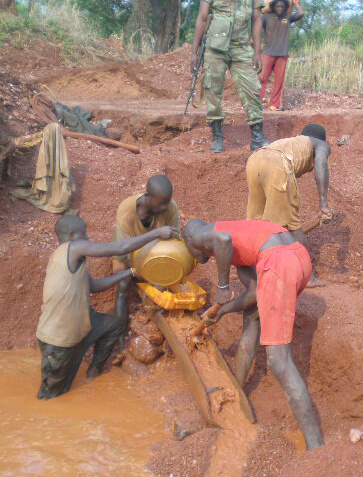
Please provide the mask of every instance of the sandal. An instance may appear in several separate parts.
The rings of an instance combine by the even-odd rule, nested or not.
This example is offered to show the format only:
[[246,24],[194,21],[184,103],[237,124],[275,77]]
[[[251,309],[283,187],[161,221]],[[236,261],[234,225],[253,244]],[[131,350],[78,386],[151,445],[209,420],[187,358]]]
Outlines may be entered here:
[[267,110],[272,111],[284,111],[284,108],[282,107],[277,107],[270,105],[272,106],[268,106],[267,109]]

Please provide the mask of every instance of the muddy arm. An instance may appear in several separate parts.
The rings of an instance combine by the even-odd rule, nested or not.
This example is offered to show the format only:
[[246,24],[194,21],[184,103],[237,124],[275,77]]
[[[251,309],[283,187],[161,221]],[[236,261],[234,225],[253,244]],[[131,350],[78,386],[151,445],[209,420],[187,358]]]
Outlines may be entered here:
[[133,277],[133,273],[131,269],[126,270],[122,270],[112,275],[98,279],[94,279],[89,274],[89,281],[90,293],[96,293],[101,292],[108,289],[122,281]]
[[148,243],[156,239],[167,239],[179,237],[179,234],[175,228],[166,226],[151,231],[139,236],[120,240],[115,242],[103,243],[92,242],[88,240],[76,240],[72,242],[69,251],[69,265],[71,269],[77,269],[77,263],[84,257],[90,256],[97,257],[105,257],[117,255],[125,255],[142,247]]
[[221,307],[216,316],[216,321],[218,321],[224,314],[236,312],[240,312],[250,308],[255,305],[257,300],[256,293],[257,281],[256,272],[253,267],[238,267],[237,272],[240,280],[246,287],[246,291],[241,295],[235,299],[226,304]]

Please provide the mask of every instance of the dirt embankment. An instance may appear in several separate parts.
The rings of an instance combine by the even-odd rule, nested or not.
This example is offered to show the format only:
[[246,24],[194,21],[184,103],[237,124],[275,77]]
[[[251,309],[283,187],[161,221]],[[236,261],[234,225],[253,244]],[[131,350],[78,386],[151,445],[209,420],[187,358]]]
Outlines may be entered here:
[[[334,211],[332,223],[310,233],[312,255],[319,274],[328,284],[325,288],[304,292],[298,302],[293,351],[299,367],[308,381],[319,415],[328,445],[298,458],[296,450],[299,440],[298,428],[279,386],[267,370],[263,348],[259,353],[246,389],[258,420],[258,441],[244,470],[244,477],[262,477],[316,475],[330,477],[357,475],[362,464],[362,457],[346,439],[348,428],[363,423],[361,326],[362,290],[357,288],[355,278],[363,278],[361,218],[363,213],[363,174],[361,166],[362,134],[362,114],[358,111],[335,110],[328,115],[320,110],[318,100],[315,109],[265,115],[266,136],[271,140],[297,134],[307,122],[318,122],[326,126],[332,150],[330,161],[330,205]],[[172,179],[183,222],[192,217],[199,217],[206,220],[239,219],[245,216],[247,197],[245,162],[249,154],[249,129],[240,117],[225,123],[226,151],[218,156],[209,152],[209,129],[203,126],[191,130],[179,128],[177,136],[160,144],[143,143],[142,154],[137,156],[120,149],[111,149],[92,143],[67,138],[67,150],[77,188],[71,208],[77,208],[88,223],[90,237],[95,240],[111,240],[118,203],[130,195],[143,191],[148,177],[154,173],[165,173]],[[10,203],[8,192],[20,179],[33,178],[37,153],[35,149],[30,156],[18,156],[11,161],[11,175],[3,184],[0,193],[0,268],[1,349],[36,345],[34,334],[39,314],[45,269],[50,252],[57,246],[53,230],[57,217],[40,211],[21,201]],[[205,428],[172,359],[166,356],[150,368],[150,373],[140,377],[140,394],[146,395],[150,402],[164,413],[171,436],[176,415],[183,426],[194,432],[179,443],[169,439],[154,446],[150,467],[157,476],[203,476],[207,470],[217,431]],[[186,60],[190,50],[186,47],[176,53],[154,58],[142,65],[133,64],[129,74],[124,68],[121,77],[138,77],[135,96],[142,111],[144,99],[154,90],[156,104],[184,95],[186,90],[187,65],[178,73],[181,62]],[[241,317],[229,314],[217,325],[214,337],[233,369],[237,341],[241,333]],[[318,202],[313,173],[299,179],[302,221],[310,221],[318,212]],[[83,90],[85,95],[97,90],[96,84],[103,81],[101,72],[97,81],[83,69],[74,76],[80,80],[72,99]],[[192,278],[210,292],[215,282],[215,264],[197,268]],[[90,271],[96,277],[111,273],[110,259],[89,260]],[[109,310],[113,305],[113,290],[91,298],[100,311]],[[26,116],[22,128],[21,116],[12,118],[14,132],[25,133],[31,118]],[[108,67],[103,70],[117,85],[118,71]],[[352,135],[346,145],[338,147],[335,140],[344,134]],[[58,84],[71,92],[72,82],[61,75]],[[18,106],[11,102],[11,109],[18,113],[26,103],[24,93]],[[145,122],[145,138],[151,138],[155,131]],[[134,89],[132,84],[125,100],[131,99]],[[241,287],[234,281],[233,288],[239,293]],[[140,80],[145,72],[148,81]]]

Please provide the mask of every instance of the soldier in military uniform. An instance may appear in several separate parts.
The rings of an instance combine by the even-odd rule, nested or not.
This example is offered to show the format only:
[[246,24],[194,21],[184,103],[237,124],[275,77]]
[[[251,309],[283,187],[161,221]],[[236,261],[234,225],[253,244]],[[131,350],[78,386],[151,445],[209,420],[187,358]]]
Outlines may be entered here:
[[[202,76],[202,85],[205,92],[207,104],[207,123],[211,125],[213,132],[213,141],[211,146],[212,152],[223,152],[223,146],[222,122],[225,116],[221,107],[226,72],[229,68],[233,82],[236,87],[242,104],[247,116],[247,121],[251,129],[251,150],[257,149],[268,144],[263,135],[263,127],[262,106],[260,96],[260,83],[258,77],[262,64],[260,51],[261,47],[261,33],[262,25],[259,7],[259,0],[201,0],[199,12],[195,28],[195,34],[192,51],[191,64],[192,72],[196,66],[197,52],[202,39],[211,9],[213,16],[209,29]],[[250,24],[251,18],[253,23],[252,32],[254,51],[250,44]]]

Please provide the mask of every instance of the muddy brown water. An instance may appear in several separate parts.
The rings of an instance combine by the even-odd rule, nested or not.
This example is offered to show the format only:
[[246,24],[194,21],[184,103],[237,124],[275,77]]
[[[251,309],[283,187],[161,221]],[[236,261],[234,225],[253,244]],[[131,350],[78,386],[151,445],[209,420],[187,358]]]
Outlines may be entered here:
[[68,475],[79,476],[88,475],[109,476],[114,475],[136,477],[150,475],[145,469],[146,463],[150,456],[149,449],[152,443],[166,437],[163,417],[139,398],[126,377],[118,375],[116,371],[111,371],[88,383],[85,377],[85,368],[81,369],[70,392],[50,401],[37,400],[36,395],[40,378],[40,356],[38,350],[23,349],[0,352],[0,476],[9,477],[24,475]]

